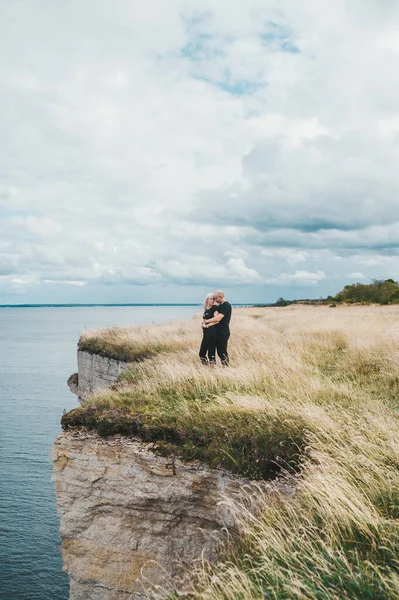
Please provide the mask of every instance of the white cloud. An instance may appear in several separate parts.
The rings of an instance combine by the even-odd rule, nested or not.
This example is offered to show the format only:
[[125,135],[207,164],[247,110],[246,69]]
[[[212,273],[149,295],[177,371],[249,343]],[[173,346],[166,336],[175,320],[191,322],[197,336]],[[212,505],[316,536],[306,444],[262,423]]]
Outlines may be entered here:
[[267,279],[267,283],[275,285],[281,284],[282,285],[306,285],[315,286],[320,281],[326,279],[325,273],[321,271],[314,272],[302,271],[297,271],[294,273],[282,273],[278,276]]
[[58,285],[60,284],[73,286],[82,287],[84,286],[88,283],[84,281],[66,280],[49,280],[45,279],[43,283],[50,284],[54,284]]
[[359,280],[365,279],[365,276],[360,272],[354,272],[356,273],[351,273],[346,276],[348,277],[355,280]]
[[326,292],[329,282],[338,288],[361,269],[365,278],[397,276],[399,237],[398,191],[399,117],[397,108],[399,4],[374,2],[249,0],[245,4],[236,0],[149,0],[145,4],[122,0],[114,4],[83,2],[22,4],[7,0],[2,5],[4,28],[2,38],[0,96],[2,150],[0,156],[0,295],[41,290],[43,299],[58,285],[87,294],[95,284],[103,291],[119,285],[149,286],[159,292],[164,285],[270,286],[318,286]]
[[263,248],[261,251],[261,255],[271,261],[282,260],[286,262],[291,265],[295,265],[299,263],[306,262],[309,255],[309,253],[305,251],[301,251],[297,249],[289,248]]
[[206,256],[180,256],[177,259],[161,260],[156,264],[157,271],[174,282],[180,282],[183,284],[206,284],[211,283],[215,285],[222,281],[232,285],[249,284],[255,284],[259,282],[261,278],[255,269],[247,267],[242,258],[228,258],[225,264],[215,264]]

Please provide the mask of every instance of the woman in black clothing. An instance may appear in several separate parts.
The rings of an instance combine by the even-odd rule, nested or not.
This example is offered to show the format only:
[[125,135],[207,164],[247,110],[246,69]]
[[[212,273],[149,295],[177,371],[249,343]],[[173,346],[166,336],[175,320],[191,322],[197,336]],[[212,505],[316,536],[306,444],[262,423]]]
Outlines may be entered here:
[[[203,325],[203,337],[199,353],[200,359],[203,364],[215,364],[216,333],[216,329],[213,323],[207,325]],[[203,319],[209,319],[218,314],[217,307],[214,303],[214,297],[212,292],[205,297]]]

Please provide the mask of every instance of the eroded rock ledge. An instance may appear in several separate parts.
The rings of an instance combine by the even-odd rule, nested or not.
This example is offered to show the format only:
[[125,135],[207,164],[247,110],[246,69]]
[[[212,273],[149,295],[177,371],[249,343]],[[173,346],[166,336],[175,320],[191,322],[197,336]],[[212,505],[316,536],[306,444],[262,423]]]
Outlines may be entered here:
[[245,485],[248,489],[255,484],[198,463],[184,463],[178,459],[161,457],[154,453],[154,445],[123,437],[101,438],[96,434],[82,431],[66,432],[57,437],[53,450],[54,469],[53,473],[60,519],[64,568],[70,575],[70,600],[134,600],[146,597],[145,590],[151,582],[162,586],[169,577],[177,578],[202,555],[213,560],[224,527],[234,529],[234,518],[226,503],[221,503],[222,498],[238,499]]
[[93,394],[104,390],[113,385],[117,380],[120,374],[129,368],[129,363],[101,356],[84,351],[78,350],[77,356],[78,372],[70,376],[67,382],[68,386],[72,393],[77,394],[79,401],[84,401]]

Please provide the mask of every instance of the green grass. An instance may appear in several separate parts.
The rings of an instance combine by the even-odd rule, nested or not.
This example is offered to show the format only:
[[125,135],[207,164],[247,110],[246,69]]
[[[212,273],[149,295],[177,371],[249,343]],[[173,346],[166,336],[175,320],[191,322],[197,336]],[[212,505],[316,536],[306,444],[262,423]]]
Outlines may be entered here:
[[96,430],[102,437],[117,434],[137,437],[147,442],[157,442],[158,452],[166,455],[175,454],[186,460],[199,460],[207,462],[211,467],[222,467],[232,472],[255,479],[270,478],[283,467],[287,469],[297,469],[306,443],[306,432],[310,425],[303,417],[282,407],[276,411],[256,410],[237,404],[234,394],[224,397],[223,402],[217,399],[224,385],[210,385],[200,380],[187,380],[173,386],[161,386],[148,392],[133,389],[104,395],[62,416],[62,428],[81,426]]
[[148,332],[143,328],[142,340],[138,336],[133,338],[126,334],[124,329],[115,327],[89,334],[86,334],[81,337],[78,344],[78,350],[87,352],[116,360],[127,362],[139,362],[146,359],[152,358],[160,354],[175,352],[184,349],[185,345],[184,339],[180,340],[176,339],[167,339],[159,340],[148,338]]
[[[198,364],[199,327],[191,322],[171,336],[171,330],[155,329],[154,344],[172,340],[185,346],[183,350],[162,350],[151,358],[131,365],[119,382],[119,389],[96,397],[63,417],[63,427],[83,426],[95,429],[102,435],[121,433],[156,442],[158,452],[203,461],[255,479],[267,479],[276,475],[282,466],[295,476],[296,493],[286,496],[277,486],[272,494],[265,496],[262,511],[254,518],[244,506],[236,505],[237,535],[230,539],[217,564],[199,564],[184,585],[184,592],[174,591],[170,597],[194,600],[293,600],[399,599],[399,362],[398,339],[399,308],[359,307],[352,308],[294,307],[236,312],[231,347],[231,368],[205,369]],[[141,340],[137,331],[131,339]]]

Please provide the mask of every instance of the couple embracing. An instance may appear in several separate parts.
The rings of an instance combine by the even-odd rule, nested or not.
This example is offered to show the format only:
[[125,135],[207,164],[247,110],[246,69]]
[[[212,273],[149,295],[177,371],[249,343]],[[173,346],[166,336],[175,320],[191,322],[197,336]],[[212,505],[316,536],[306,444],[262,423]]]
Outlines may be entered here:
[[230,331],[229,327],[232,310],[231,304],[225,298],[223,291],[219,290],[209,294],[205,298],[202,324],[203,332],[203,337],[199,353],[202,364],[216,365],[216,351],[223,366],[228,366],[229,360],[227,349],[228,340],[230,336]]

